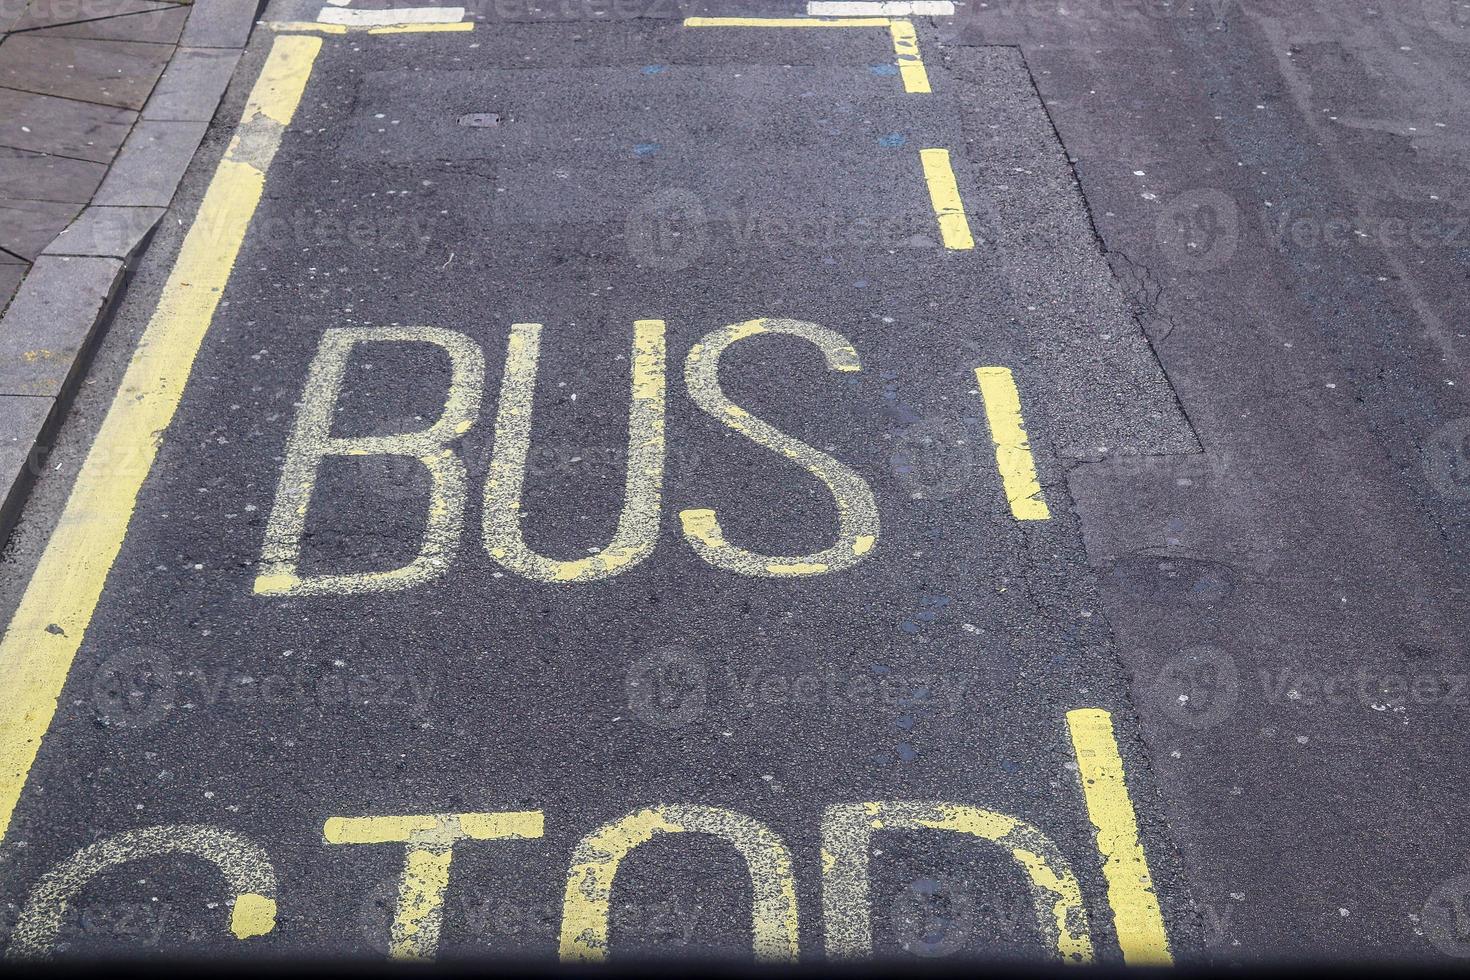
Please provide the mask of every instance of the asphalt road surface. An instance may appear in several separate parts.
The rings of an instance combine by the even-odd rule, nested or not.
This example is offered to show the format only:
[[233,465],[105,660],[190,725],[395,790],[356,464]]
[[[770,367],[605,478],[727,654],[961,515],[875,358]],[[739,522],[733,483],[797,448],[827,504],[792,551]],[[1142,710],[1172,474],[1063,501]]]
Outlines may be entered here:
[[134,955],[824,959],[915,957],[1147,964],[1297,958],[1445,959],[1470,955],[1464,789],[1466,515],[1463,296],[1464,11],[1425,1],[1381,13],[1324,3],[962,4],[952,13],[843,9],[815,19],[801,3],[505,3],[372,18],[302,0],[271,2],[170,222],[147,252],[25,516],[0,582],[12,619],[0,647],[0,907],[8,956]]

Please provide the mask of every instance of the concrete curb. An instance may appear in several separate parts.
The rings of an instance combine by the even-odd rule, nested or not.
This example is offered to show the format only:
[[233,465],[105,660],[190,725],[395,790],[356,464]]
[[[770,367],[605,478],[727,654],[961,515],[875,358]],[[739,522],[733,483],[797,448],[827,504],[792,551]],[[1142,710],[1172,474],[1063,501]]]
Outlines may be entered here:
[[7,542],[57,431],[68,412],[109,313],[126,284],[126,276],[167,210],[220,102],[251,33],[259,7],[259,0],[195,0],[178,45],[92,200],[38,256],[0,320],[0,546]]

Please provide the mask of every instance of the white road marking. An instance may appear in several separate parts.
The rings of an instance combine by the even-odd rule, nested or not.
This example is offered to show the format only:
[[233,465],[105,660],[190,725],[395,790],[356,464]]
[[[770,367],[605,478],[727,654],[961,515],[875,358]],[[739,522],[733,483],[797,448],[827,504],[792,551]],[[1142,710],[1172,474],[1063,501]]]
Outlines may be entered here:
[[452,23],[462,21],[465,15],[465,7],[410,7],[379,9],[354,9],[338,7],[326,7],[319,12],[317,22],[357,27],[374,26],[385,26],[415,23]]
[[808,0],[807,9],[808,16],[952,16],[955,12],[955,4],[950,0]]

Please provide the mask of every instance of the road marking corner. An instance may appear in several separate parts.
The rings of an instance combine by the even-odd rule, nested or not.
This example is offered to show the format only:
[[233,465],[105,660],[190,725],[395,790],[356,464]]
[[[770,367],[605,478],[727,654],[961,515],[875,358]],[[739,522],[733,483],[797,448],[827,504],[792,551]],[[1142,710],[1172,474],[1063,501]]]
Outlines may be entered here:
[[761,28],[840,28],[887,27],[893,44],[895,59],[906,92],[914,94],[928,94],[932,92],[919,47],[916,32],[911,22],[902,18],[872,17],[708,17],[694,16],[685,18],[682,25],[689,28],[732,27]]
[[894,19],[888,24],[894,49],[895,58],[906,92],[913,94],[928,94],[932,92],[926,69],[921,54],[915,30],[911,22],[903,19]]

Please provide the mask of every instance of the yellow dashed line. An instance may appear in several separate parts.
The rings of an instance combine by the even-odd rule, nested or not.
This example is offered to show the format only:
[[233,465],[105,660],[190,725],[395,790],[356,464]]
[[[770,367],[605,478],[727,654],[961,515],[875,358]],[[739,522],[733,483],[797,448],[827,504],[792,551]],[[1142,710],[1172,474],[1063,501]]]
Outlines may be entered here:
[[936,215],[945,247],[952,250],[969,250],[975,247],[951,164],[949,151],[941,148],[922,149],[920,154],[932,205]]
[[897,63],[906,91],[915,94],[927,94],[932,92],[924,63],[921,56],[916,33],[911,22],[902,19],[890,21],[889,27]]
[[975,371],[996,451],[997,463],[1013,515],[1018,520],[1046,520],[1051,516],[1042,495],[1024,426],[1018,392],[1011,371],[1003,367],[979,367]]
[[0,643],[0,805],[0,839],[4,836],[109,572],[122,543],[141,486],[156,454],[160,437],[172,419],[197,352],[224,289],[263,188],[265,171],[299,102],[322,42],[318,37],[284,36],[277,38],[246,103],[239,127],[209,186],[150,321],[79,474],[64,509]]
[[1134,810],[1128,795],[1123,767],[1109,713],[1099,709],[1081,709],[1068,712],[1067,719],[1079,769],[1079,775],[1090,819],[1097,829],[1097,846],[1104,860],[1103,871],[1108,886],[1108,900],[1113,911],[1116,934],[1127,966],[1156,966],[1172,964],[1168,941],[1146,857],[1141,845]]

